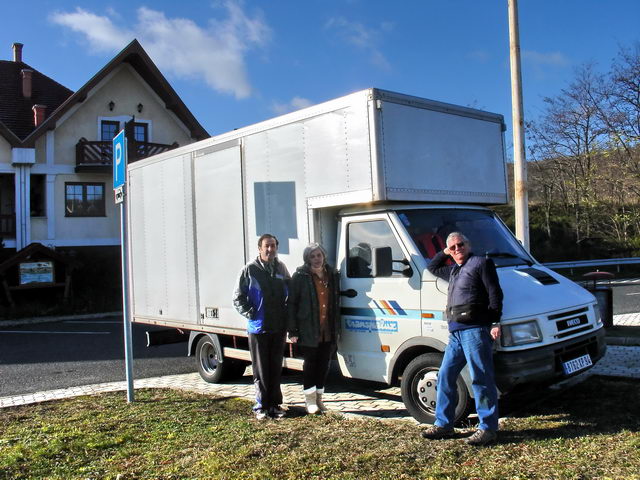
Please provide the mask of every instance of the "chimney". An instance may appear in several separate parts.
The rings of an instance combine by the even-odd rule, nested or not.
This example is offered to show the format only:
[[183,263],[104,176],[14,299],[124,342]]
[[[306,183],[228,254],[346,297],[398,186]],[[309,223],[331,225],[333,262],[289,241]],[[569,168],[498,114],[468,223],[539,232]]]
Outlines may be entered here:
[[13,43],[13,61],[16,62],[22,62],[22,54],[23,44],[21,43]]
[[22,93],[24,98],[31,98],[32,94],[32,78],[33,70],[27,69],[21,69],[22,79]]
[[34,126],[37,127],[42,123],[44,122],[45,118],[45,114],[46,106],[44,105],[37,104],[32,107],[32,109],[34,113]]

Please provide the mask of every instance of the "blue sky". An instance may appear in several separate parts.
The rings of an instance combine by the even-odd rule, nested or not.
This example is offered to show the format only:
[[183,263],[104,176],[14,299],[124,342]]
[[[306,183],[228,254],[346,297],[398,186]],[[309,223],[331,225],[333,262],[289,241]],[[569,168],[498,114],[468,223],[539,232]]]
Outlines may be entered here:
[[[200,122],[213,135],[254,123],[287,112],[371,86],[505,114],[511,139],[511,108],[507,0],[244,0],[178,1],[156,0],[150,4],[131,0],[93,1],[27,0],[3,4],[0,58],[10,60],[12,42],[24,43],[23,61],[75,91],[84,84],[132,39],[137,38]],[[576,68],[587,62],[595,62],[605,72],[621,47],[640,41],[640,0],[519,0],[519,6],[525,117],[531,120],[542,112],[542,98],[558,94],[572,79]]]

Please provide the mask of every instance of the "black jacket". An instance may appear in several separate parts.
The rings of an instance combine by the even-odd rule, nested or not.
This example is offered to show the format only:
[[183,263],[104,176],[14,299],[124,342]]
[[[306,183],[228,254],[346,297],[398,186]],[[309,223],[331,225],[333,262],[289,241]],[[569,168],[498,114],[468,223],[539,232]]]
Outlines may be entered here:
[[[310,269],[306,265],[298,268],[291,278],[288,303],[288,331],[290,336],[297,336],[299,345],[310,347],[318,347],[320,332],[318,298]],[[339,327],[340,278],[336,270],[327,265],[328,285],[330,296],[328,310],[328,320],[330,325],[332,341],[337,342],[337,332]]]
[[[432,274],[449,281],[447,304],[447,316],[450,322],[448,330],[452,331],[473,326],[486,326],[499,321],[502,313],[503,292],[500,286],[494,262],[490,259],[471,254],[462,266],[446,265],[447,255],[440,251],[430,262],[428,269]],[[468,305],[473,316],[462,324],[454,321],[456,307],[463,307]]]
[[273,272],[266,271],[264,263],[260,261],[259,257],[244,267],[239,276],[233,296],[233,302],[237,311],[248,319],[247,331],[252,334],[256,334],[285,331],[287,319],[286,310],[286,304],[288,292],[287,285],[289,274],[284,264],[275,259]]

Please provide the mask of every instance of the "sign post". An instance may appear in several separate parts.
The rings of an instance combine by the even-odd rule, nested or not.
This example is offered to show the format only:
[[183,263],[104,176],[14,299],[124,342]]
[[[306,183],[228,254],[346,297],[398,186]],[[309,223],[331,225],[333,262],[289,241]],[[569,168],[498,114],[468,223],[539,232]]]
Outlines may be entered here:
[[126,183],[127,147],[127,140],[123,129],[113,140],[113,183],[115,203],[120,205],[121,258],[123,309],[123,319],[125,351],[125,360],[127,387],[127,398],[128,402],[134,402],[133,365],[132,328],[131,324],[129,304],[128,265],[128,249],[126,241],[127,235]]

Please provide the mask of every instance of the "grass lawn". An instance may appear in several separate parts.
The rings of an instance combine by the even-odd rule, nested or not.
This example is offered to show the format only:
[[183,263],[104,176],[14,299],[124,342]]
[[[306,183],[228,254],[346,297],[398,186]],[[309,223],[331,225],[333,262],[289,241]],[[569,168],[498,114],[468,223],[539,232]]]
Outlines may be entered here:
[[479,478],[484,479],[527,478],[640,478],[640,381],[605,377],[593,377],[534,406],[518,409],[518,414],[504,420],[498,445],[479,449],[466,446],[461,438],[439,441],[428,441],[421,438],[419,428],[407,422],[367,419],[355,420],[333,415],[308,417],[300,414],[278,421],[256,421],[251,415],[249,401],[166,390],[138,391],[136,403],[126,404],[125,393],[109,394],[4,409],[0,411],[0,479],[188,479],[192,478],[257,479],[277,478],[294,479],[354,479]]

